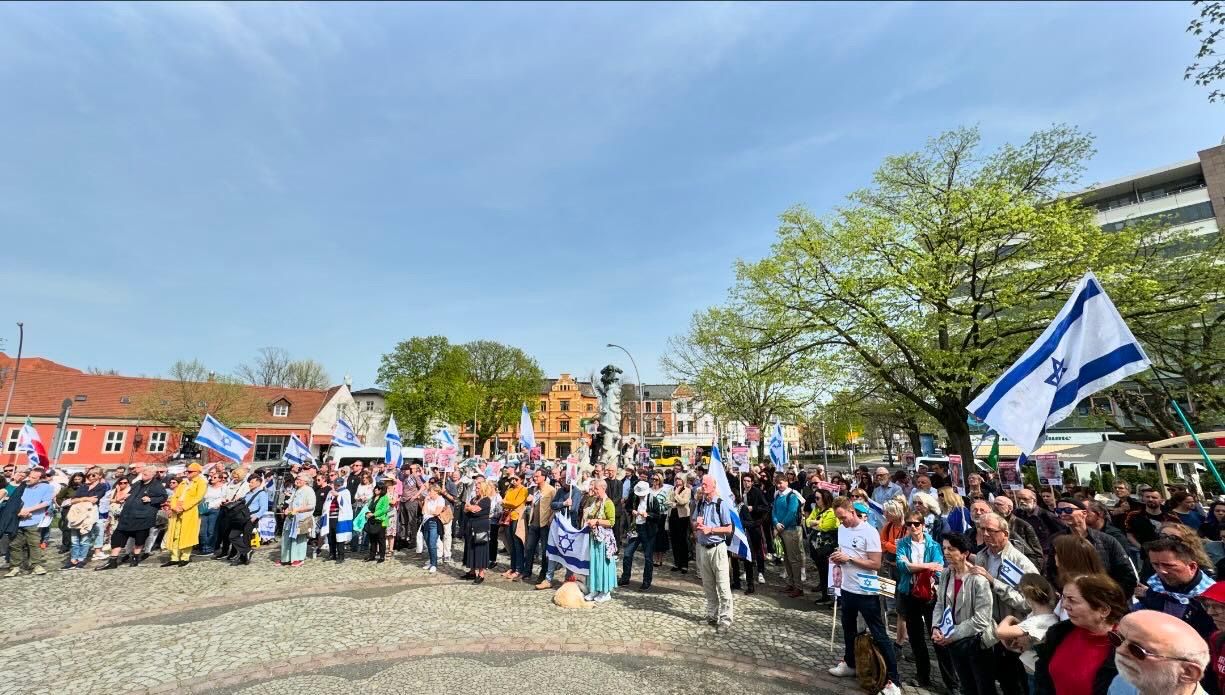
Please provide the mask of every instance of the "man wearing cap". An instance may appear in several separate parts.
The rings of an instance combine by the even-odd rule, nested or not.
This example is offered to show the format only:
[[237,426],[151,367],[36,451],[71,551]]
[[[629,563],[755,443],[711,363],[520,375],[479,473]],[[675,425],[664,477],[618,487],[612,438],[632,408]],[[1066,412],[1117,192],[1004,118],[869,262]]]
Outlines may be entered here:
[[165,567],[173,566],[182,567],[189,563],[192,550],[199,542],[200,523],[198,505],[204,499],[206,492],[205,481],[201,475],[202,467],[199,463],[190,463],[186,469],[186,480],[176,487],[169,500],[169,519],[165,537],[165,546],[169,551],[169,559],[160,566]]
[[882,547],[878,531],[866,522],[870,508],[863,502],[852,502],[847,498],[839,498],[835,503],[835,513],[840,523],[838,530],[838,550],[831,554],[830,561],[839,566],[841,577],[840,589],[842,610],[841,617],[844,642],[844,659],[828,672],[837,677],[855,676],[854,642],[858,629],[858,618],[862,615],[874,642],[885,660],[888,680],[881,692],[885,695],[900,695],[900,682],[893,642],[889,636],[883,620],[879,597],[880,585],[877,573],[882,563]]
[[634,556],[639,548],[643,550],[644,562],[643,578],[640,590],[645,591],[650,588],[653,577],[653,553],[658,527],[658,519],[664,513],[659,495],[653,493],[649,483],[643,479],[635,484],[631,495],[626,502],[627,514],[632,516],[631,530],[628,535],[623,557],[623,569],[618,582],[619,586],[629,585]]
[[[1052,536],[1051,543],[1057,536],[1073,533],[1090,541],[1099,556],[1106,574],[1116,581],[1127,596],[1131,596],[1137,584],[1136,573],[1123,546],[1116,540],[1108,535],[1087,526],[1084,502],[1071,497],[1065,497],[1057,502],[1055,511],[1065,528]],[[1047,558],[1044,575],[1053,582],[1059,573],[1055,565],[1055,559],[1053,551]]]

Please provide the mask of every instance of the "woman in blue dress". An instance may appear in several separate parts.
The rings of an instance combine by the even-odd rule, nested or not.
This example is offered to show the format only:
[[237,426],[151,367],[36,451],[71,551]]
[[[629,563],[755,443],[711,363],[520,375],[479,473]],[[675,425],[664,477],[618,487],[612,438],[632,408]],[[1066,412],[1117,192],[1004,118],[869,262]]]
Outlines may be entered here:
[[587,584],[588,592],[585,596],[586,601],[603,602],[611,600],[611,593],[617,582],[617,570],[615,557],[617,550],[616,540],[612,530],[615,520],[615,505],[607,496],[607,482],[602,479],[591,480],[591,489],[592,499],[583,509],[581,523],[591,530],[590,560],[590,572]]

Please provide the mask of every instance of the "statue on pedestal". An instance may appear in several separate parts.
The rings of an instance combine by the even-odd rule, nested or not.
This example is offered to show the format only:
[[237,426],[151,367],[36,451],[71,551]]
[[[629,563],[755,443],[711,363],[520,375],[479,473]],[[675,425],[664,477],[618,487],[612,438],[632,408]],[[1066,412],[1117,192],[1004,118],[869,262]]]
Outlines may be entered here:
[[599,431],[593,436],[592,449],[590,457],[593,464],[602,464],[608,472],[617,470],[620,450],[621,394],[621,369],[612,365],[608,365],[601,370],[601,378],[599,384],[593,386],[599,399]]

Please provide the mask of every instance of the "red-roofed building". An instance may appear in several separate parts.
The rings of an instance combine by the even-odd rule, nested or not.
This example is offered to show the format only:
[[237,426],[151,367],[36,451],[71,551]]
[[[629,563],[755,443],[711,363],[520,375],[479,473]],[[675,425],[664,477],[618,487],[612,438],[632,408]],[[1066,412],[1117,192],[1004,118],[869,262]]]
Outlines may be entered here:
[[[93,465],[114,466],[142,462],[167,462],[179,452],[181,445],[179,433],[163,424],[142,417],[142,405],[180,383],[164,379],[88,374],[43,358],[23,358],[4,433],[0,433],[0,463],[24,463],[25,456],[15,451],[18,434],[25,419],[29,416],[49,450],[54,446],[57,422],[65,401],[71,404],[58,465],[76,467]],[[320,435],[330,435],[336,421],[337,407],[354,403],[348,387],[342,385],[323,390],[313,390],[243,386],[243,395],[251,398],[256,416],[235,428],[255,444],[245,462],[280,460],[290,435],[296,435],[319,455]],[[6,397],[13,359],[0,352],[1,398]],[[211,454],[209,461],[218,461],[217,454]]]

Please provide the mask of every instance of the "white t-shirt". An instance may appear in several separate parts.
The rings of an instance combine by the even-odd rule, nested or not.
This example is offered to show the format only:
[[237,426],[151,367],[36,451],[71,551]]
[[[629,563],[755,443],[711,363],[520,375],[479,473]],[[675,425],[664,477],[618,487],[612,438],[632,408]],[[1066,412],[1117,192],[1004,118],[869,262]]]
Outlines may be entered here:
[[[879,532],[866,521],[862,521],[852,529],[840,524],[838,531],[838,548],[851,559],[866,560],[869,552],[881,553],[882,549]],[[874,594],[879,592],[879,582],[876,570],[868,570],[848,562],[843,564],[841,591],[857,594]]]

